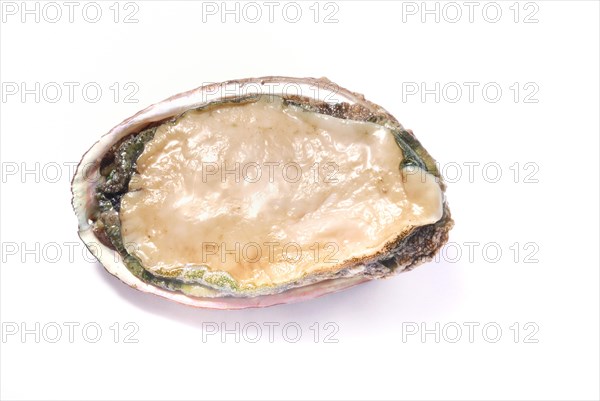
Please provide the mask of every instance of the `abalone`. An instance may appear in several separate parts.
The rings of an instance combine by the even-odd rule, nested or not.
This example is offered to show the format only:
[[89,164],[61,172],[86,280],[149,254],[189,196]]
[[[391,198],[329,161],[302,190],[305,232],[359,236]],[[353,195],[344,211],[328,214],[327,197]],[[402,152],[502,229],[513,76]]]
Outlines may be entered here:
[[116,126],[84,155],[72,183],[74,209],[79,221],[79,236],[108,272],[134,288],[192,306],[225,309],[269,306],[312,298],[371,280],[393,276],[431,259],[447,240],[453,223],[445,196],[445,186],[434,161],[413,134],[382,108],[326,79],[266,77],[211,84],[171,97],[140,112]]

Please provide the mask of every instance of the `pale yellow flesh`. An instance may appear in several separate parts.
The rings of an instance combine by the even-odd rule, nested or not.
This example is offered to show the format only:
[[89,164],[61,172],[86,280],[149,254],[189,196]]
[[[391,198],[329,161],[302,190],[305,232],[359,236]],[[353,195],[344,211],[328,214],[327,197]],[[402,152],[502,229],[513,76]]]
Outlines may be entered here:
[[242,290],[293,282],[307,274],[337,269],[354,259],[376,254],[408,228],[436,222],[442,215],[442,192],[434,177],[420,170],[401,171],[402,152],[390,131],[376,124],[337,119],[283,104],[280,98],[263,98],[259,101],[240,105],[227,104],[208,111],[188,111],[173,124],[162,124],[137,161],[137,171],[130,184],[130,191],[123,197],[120,212],[123,240],[149,271],[163,276],[183,267],[190,269],[205,265],[211,271],[227,272]]

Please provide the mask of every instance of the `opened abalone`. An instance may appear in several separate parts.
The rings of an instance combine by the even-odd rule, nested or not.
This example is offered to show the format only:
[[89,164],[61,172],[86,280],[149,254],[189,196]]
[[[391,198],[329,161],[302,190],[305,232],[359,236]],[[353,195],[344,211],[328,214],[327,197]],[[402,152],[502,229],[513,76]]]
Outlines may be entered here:
[[415,137],[384,109],[324,79],[267,77],[209,85],[175,96],[142,111],[115,127],[84,155],[73,181],[73,206],[78,217],[80,237],[108,271],[132,287],[192,306],[225,309],[268,306],[316,297],[373,279],[387,277],[410,269],[431,258],[446,241],[452,224],[444,193],[445,187],[434,162]]

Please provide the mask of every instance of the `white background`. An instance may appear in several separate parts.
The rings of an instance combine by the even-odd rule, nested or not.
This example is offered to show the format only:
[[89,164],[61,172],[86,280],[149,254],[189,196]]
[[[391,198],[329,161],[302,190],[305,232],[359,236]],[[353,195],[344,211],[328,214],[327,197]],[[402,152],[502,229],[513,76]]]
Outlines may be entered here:
[[[598,133],[599,3],[542,1],[520,5],[516,24],[513,2],[498,2],[502,15],[496,24],[485,20],[480,2],[469,23],[468,8],[460,1],[461,20],[451,23],[455,11],[447,7],[437,23],[433,14],[422,23],[420,11],[398,2],[338,2],[315,18],[310,2],[300,4],[303,15],[298,23],[286,22],[279,5],[270,24],[264,3],[262,20],[255,23],[204,15],[201,2],[137,1],[136,23],[121,22],[134,8],[122,9],[116,24],[111,2],[100,2],[103,13],[98,23],[85,22],[79,5],[70,24],[66,7],[59,2],[63,19],[53,24],[54,9],[39,17],[4,14],[0,32],[2,99],[0,116],[2,173],[1,208],[1,315],[2,325],[0,394],[3,399],[375,398],[432,399],[599,399]],[[190,309],[131,289],[85,258],[70,203],[70,168],[102,134],[143,107],[204,83],[265,75],[324,76],[381,104],[416,134],[449,175],[463,174],[450,185],[447,194],[456,224],[445,256],[412,272],[303,303],[246,311],[215,311]],[[464,85],[462,98],[453,104],[454,92],[433,96],[407,95],[406,89],[422,82],[428,86],[477,82],[472,103]],[[33,88],[38,81],[41,88],[52,81],[64,87],[62,97],[52,104],[55,92],[10,96],[11,82]],[[93,322],[103,329],[98,343],[84,340],[81,327]],[[92,81],[104,90],[96,103],[82,97],[81,88]],[[282,330],[284,324],[296,324],[303,330],[299,342],[284,341]],[[482,96],[481,87],[490,82],[500,86],[503,94],[496,103]],[[137,84],[136,103],[124,102],[124,84]],[[126,342],[126,322],[137,324],[136,343]],[[203,329],[222,326],[240,334],[203,334]],[[481,171],[486,162],[500,168],[502,177],[494,183],[495,170]],[[421,337],[421,323],[434,332],[438,322],[440,339],[431,334]],[[253,344],[253,322],[262,327],[262,339]],[[265,322],[279,323],[271,344]],[[39,322],[39,343],[33,334],[21,337],[23,327],[34,330]],[[71,103],[64,81],[78,83]],[[337,23],[324,23],[325,14],[336,10]],[[465,243],[479,242],[471,260]],[[61,339],[53,343],[55,325],[63,327]],[[471,181],[465,163],[478,163]],[[67,322],[78,323],[70,343]],[[116,82],[122,88],[116,100],[110,87]],[[462,337],[453,344],[456,326],[462,327]],[[21,175],[23,168],[37,169],[39,174]],[[472,343],[466,325],[476,324]],[[538,23],[523,22],[533,11]],[[115,344],[114,334],[115,322],[121,328]],[[323,336],[339,328],[328,343]],[[318,342],[311,327],[321,327]],[[515,103],[514,82],[521,88]],[[494,327],[503,329],[496,343]],[[487,338],[481,329],[490,322]]]

